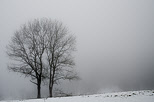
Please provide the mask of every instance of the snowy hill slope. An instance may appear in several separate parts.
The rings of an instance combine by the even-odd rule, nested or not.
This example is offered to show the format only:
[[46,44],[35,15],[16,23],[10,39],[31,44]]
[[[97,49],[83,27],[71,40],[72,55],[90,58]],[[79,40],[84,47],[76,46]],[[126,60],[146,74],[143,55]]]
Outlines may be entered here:
[[17,100],[1,101],[2,102],[154,102],[154,90],[146,90],[144,91],[132,91],[126,92],[110,93],[102,94],[92,95],[78,96],[68,97],[64,97],[50,98],[38,99],[22,100]]

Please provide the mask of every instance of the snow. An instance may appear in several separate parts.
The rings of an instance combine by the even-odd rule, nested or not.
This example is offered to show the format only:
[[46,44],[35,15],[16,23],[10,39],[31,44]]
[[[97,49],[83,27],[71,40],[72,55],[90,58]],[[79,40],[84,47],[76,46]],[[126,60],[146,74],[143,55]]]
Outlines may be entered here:
[[37,99],[21,100],[14,100],[0,101],[3,102],[154,102],[154,90],[145,90],[143,91],[132,91],[126,92],[110,93],[100,94],[92,95],[76,96],[69,97],[65,97],[49,98]]

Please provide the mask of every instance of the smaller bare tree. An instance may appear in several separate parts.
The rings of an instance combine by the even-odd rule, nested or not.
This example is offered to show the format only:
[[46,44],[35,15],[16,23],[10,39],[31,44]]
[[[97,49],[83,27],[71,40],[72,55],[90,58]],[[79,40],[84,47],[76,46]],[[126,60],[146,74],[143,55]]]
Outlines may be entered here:
[[76,51],[75,50],[75,37],[69,33],[67,28],[60,22],[56,21],[48,21],[49,29],[50,32],[46,35],[48,36],[47,43],[46,56],[47,54],[47,60],[49,67],[49,94],[51,98],[53,95],[53,88],[54,84],[58,84],[59,80],[64,80],[68,79],[70,80],[77,79],[79,78],[75,72],[74,71],[73,67],[75,64],[72,56],[72,52]]

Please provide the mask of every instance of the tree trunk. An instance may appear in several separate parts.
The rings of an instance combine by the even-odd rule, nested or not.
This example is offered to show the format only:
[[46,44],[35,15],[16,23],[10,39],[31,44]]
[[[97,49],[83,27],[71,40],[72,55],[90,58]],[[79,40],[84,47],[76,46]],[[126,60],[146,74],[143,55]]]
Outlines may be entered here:
[[53,74],[50,67],[50,73],[49,86],[49,97],[53,97],[53,83],[54,75],[54,71]]
[[53,68],[53,70],[52,77],[51,76],[51,72],[50,74],[50,78],[49,89],[50,93],[49,91],[50,97],[53,97],[53,91],[54,79],[55,72],[55,68]]
[[38,81],[37,90],[37,98],[41,98],[41,83],[42,82]]
[[53,86],[51,86],[53,85],[49,86],[49,97],[53,97],[53,91],[52,93],[53,89]]
[[51,80],[50,78],[49,89],[49,96],[52,97],[53,97],[53,88],[54,82],[54,78],[53,76]]

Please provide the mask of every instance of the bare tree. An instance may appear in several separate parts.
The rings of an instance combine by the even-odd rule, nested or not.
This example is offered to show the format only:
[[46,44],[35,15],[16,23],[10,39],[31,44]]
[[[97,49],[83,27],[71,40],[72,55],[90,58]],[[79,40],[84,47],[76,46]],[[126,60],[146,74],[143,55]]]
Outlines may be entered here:
[[75,64],[72,56],[72,52],[75,51],[75,37],[69,33],[67,28],[63,26],[64,25],[60,22],[56,21],[52,22],[48,22],[50,26],[50,33],[47,34],[48,37],[47,42],[47,50],[46,48],[47,59],[49,66],[49,94],[51,98],[53,95],[53,88],[54,84],[58,84],[59,80],[63,79],[64,80],[68,79],[70,80],[77,79],[79,78],[76,73],[74,73],[73,67]]
[[32,22],[23,25],[20,29],[16,31],[14,36],[13,37],[11,42],[7,48],[8,48],[7,55],[8,53],[9,57],[16,61],[15,64],[11,64],[9,67],[10,70],[24,74],[26,77],[30,76],[31,78],[31,82],[37,85],[38,93],[37,97],[40,98],[41,96],[41,84],[43,80],[48,79],[49,79],[49,93],[51,98],[53,95],[53,88],[54,84],[58,84],[61,79],[65,80],[66,79],[72,80],[73,79],[78,79],[77,75],[74,71],[73,67],[75,64],[71,53],[75,51],[75,37],[69,33],[67,28],[63,26],[61,22],[55,21],[53,21],[49,19],[44,18],[42,19],[37,19]]
[[23,25],[20,29],[16,31],[10,43],[7,47],[7,53],[11,59],[15,60],[14,64],[11,64],[9,67],[10,70],[24,74],[26,77],[30,76],[31,78],[31,82],[37,85],[37,91],[38,89],[37,98],[39,98],[41,97],[41,83],[44,78],[45,78],[43,74],[45,73],[45,70],[43,60],[43,56],[46,46],[45,47],[46,29],[45,20],[39,21],[40,20],[35,20],[33,21]]

